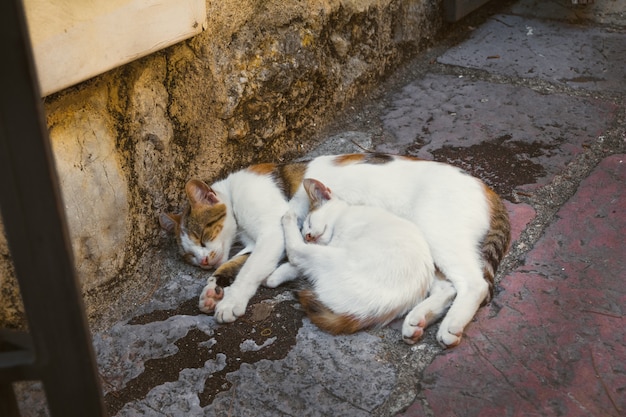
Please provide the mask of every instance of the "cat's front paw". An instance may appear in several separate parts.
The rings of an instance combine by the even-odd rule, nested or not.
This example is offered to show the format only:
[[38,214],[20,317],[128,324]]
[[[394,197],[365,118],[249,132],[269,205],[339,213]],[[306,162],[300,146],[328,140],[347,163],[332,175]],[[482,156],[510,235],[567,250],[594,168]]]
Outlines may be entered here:
[[229,287],[224,290],[225,294],[223,298],[216,307],[214,317],[218,323],[230,323],[235,321],[239,317],[244,315],[247,305],[247,299],[240,299],[237,295],[232,293],[232,288]]
[[296,223],[297,225],[297,214],[292,210],[288,210],[282,217],[282,223],[283,227]]
[[438,331],[437,336],[437,340],[443,347],[448,348],[454,347],[460,344],[463,333],[463,328],[459,326],[451,325],[448,321],[444,319]]
[[208,281],[206,286],[203,289],[199,298],[199,310],[205,313],[210,313],[214,311],[219,302],[224,296],[224,290],[217,283],[213,276]]
[[405,319],[403,323],[402,330],[402,334],[404,342],[411,345],[416,343],[423,336],[427,323],[426,319],[424,315],[413,315],[409,314]]

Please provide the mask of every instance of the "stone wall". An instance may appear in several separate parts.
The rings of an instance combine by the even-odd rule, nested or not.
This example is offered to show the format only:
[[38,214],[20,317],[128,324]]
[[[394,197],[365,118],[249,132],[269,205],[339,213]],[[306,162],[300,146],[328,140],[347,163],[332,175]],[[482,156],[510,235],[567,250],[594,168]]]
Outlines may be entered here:
[[[365,91],[404,59],[427,46],[442,28],[441,0],[306,0],[286,2],[275,0],[207,1],[208,29],[200,35],[44,99],[47,121],[60,179],[78,274],[85,296],[87,311],[92,322],[100,320],[103,305],[115,305],[135,290],[149,285],[151,267],[155,269],[155,249],[164,242],[157,221],[158,212],[179,208],[184,182],[194,175],[211,181],[233,170],[258,161],[281,161],[298,155],[315,145],[308,139],[358,93]],[[0,325],[14,327],[24,323],[6,242],[0,233]]]

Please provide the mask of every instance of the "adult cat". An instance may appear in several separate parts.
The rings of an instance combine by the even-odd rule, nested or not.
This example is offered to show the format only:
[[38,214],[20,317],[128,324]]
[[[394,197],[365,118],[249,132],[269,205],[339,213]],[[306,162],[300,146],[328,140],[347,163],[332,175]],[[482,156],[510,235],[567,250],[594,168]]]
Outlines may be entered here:
[[[418,306],[430,292],[430,301],[437,297],[441,302],[436,311],[442,313],[454,297],[455,292],[449,281],[436,283],[434,263],[427,243],[416,225],[381,208],[361,205],[349,205],[332,195],[332,191],[319,181],[307,178],[302,182],[310,201],[311,211],[305,219],[300,232],[295,212],[289,210],[282,218],[288,261],[312,282],[313,290],[304,290],[299,292],[300,301],[311,321],[319,327],[333,334],[352,333],[364,328],[386,324],[413,309],[405,320],[402,333],[405,341],[412,344],[420,338],[427,323],[424,309]],[[446,294],[441,298],[443,288]]]
[[[297,276],[297,269],[287,262],[276,269],[285,252],[281,217],[290,208],[303,220],[309,210],[309,201],[301,182],[306,177],[316,178],[333,190],[334,195],[349,203],[381,207],[416,224],[423,233],[437,268],[452,283],[457,294],[438,331],[437,338],[444,346],[454,346],[460,342],[463,330],[475,314],[481,303],[489,298],[495,272],[508,247],[510,236],[510,226],[506,209],[497,195],[479,180],[451,165],[399,156],[368,153],[318,157],[310,161],[282,165],[260,164],[233,173],[209,186],[198,180],[190,180],[185,188],[189,203],[182,214],[161,214],[160,219],[162,227],[176,234],[180,250],[187,261],[203,268],[217,268],[200,295],[200,310],[207,312],[214,311],[217,322],[231,322],[244,313],[249,300],[263,282],[270,287]],[[217,285],[217,278],[237,272],[233,285],[223,289]],[[228,253],[236,237],[245,245],[244,249],[227,262]]]

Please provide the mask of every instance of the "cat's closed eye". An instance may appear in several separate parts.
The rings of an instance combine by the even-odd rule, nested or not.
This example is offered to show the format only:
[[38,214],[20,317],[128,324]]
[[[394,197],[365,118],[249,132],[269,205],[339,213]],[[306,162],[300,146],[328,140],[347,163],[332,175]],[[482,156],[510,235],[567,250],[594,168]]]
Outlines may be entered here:
[[202,237],[202,241],[203,245],[206,242],[212,241],[216,239],[222,231],[223,227],[221,224],[217,224],[219,225],[214,225],[210,227],[207,227],[204,232]]

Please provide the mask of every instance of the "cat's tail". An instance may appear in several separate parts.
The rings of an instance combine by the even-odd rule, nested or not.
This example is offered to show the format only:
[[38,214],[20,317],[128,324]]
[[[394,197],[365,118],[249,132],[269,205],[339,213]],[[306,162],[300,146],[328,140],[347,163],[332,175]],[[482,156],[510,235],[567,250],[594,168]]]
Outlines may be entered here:
[[489,283],[489,300],[493,296],[494,284],[494,278],[500,263],[508,250],[511,238],[510,229],[510,223],[507,210],[499,196],[495,192],[485,185],[486,194],[490,207],[490,227],[483,241],[482,247],[483,267],[483,272],[485,280]]
[[321,301],[313,290],[300,290],[298,294],[299,301],[311,322],[323,330],[334,335],[355,333],[360,330],[372,327],[385,325],[396,317],[399,312],[395,311],[384,316],[360,318],[354,315],[348,314],[339,314],[334,312]]

